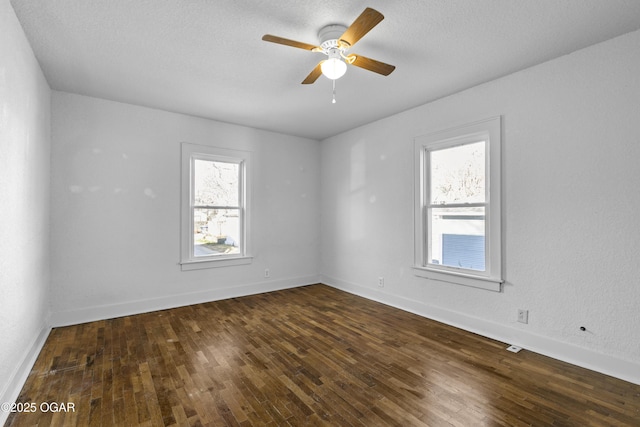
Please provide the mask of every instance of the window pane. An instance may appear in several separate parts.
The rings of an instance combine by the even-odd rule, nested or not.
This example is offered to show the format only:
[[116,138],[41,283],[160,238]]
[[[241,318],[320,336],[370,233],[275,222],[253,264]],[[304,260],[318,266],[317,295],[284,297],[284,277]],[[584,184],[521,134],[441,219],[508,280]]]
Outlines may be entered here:
[[429,246],[429,264],[443,265],[448,267],[461,268],[481,271],[485,271],[485,207],[474,207],[472,208],[431,208],[429,214],[430,239]]
[[223,162],[196,159],[194,162],[194,206],[231,206],[235,207],[239,206],[239,173],[240,169],[239,164]]
[[241,252],[240,243],[240,213],[239,209],[210,209],[194,208],[194,257],[238,254]]
[[430,186],[431,204],[456,203],[480,203],[485,202],[485,141],[478,142],[430,152]]

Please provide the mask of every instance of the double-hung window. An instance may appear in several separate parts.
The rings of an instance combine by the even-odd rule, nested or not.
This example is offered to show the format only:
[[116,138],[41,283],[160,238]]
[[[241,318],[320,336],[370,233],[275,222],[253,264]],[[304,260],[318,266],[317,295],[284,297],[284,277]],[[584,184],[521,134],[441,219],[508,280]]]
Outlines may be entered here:
[[183,143],[182,148],[182,233],[181,262],[183,270],[243,264],[249,263],[251,259],[248,249],[248,217],[249,213],[248,180],[250,168],[250,152]]
[[501,251],[501,180],[500,176],[501,128],[500,117],[456,128],[415,138],[416,177],[415,212],[415,269],[417,276],[498,291],[502,282]]

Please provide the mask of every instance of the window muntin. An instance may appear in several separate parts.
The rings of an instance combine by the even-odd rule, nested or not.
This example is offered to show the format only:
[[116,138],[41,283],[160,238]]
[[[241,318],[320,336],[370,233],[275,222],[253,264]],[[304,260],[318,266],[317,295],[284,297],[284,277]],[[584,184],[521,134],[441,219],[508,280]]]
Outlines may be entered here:
[[500,291],[501,275],[500,157],[500,117],[416,138],[416,215],[415,269],[418,276]]

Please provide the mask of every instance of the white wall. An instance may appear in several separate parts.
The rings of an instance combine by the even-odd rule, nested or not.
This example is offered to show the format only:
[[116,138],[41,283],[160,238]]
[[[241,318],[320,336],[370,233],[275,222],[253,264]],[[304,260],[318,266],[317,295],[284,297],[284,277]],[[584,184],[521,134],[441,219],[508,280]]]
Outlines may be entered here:
[[[0,0],[0,339],[0,402],[9,402],[15,399],[48,332],[49,300],[49,214],[50,96],[50,90],[8,0]],[[0,411],[0,425],[8,415]]]
[[[54,249],[51,262],[53,325],[61,325],[307,284],[317,282],[319,270],[319,171],[320,143],[316,141],[125,104],[54,91],[52,101],[52,242]],[[251,265],[188,271],[180,270],[180,144],[184,142],[254,151],[252,234],[254,259]],[[270,279],[264,279],[264,268],[270,268]]]
[[[635,32],[353,130],[322,142],[322,272],[326,283],[474,331],[629,380],[640,384],[640,228],[638,224],[640,197],[640,32]],[[502,294],[418,278],[412,274],[413,246],[413,139],[417,136],[499,115],[503,115],[504,257],[506,283]],[[516,323],[517,308],[529,309],[529,325]],[[385,288],[377,288],[378,276],[384,276]]]

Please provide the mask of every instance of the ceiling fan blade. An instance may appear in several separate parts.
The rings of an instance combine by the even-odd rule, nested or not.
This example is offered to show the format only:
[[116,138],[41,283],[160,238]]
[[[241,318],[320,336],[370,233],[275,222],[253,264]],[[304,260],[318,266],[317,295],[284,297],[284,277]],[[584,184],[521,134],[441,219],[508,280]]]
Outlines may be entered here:
[[321,66],[324,61],[321,61],[312,71],[302,82],[302,84],[311,84],[315,82],[322,73]]
[[310,50],[319,49],[319,47],[314,45],[309,44],[288,39],[267,34],[262,37],[262,40],[279,44],[285,45],[302,49],[306,50]]
[[361,14],[342,35],[340,39],[345,41],[352,46],[373,28],[384,19],[384,16],[379,12],[371,8],[366,8]]
[[396,67],[392,65],[368,58],[360,55],[353,54],[348,56],[348,62],[355,66],[377,73],[382,75],[387,76],[394,71]]

